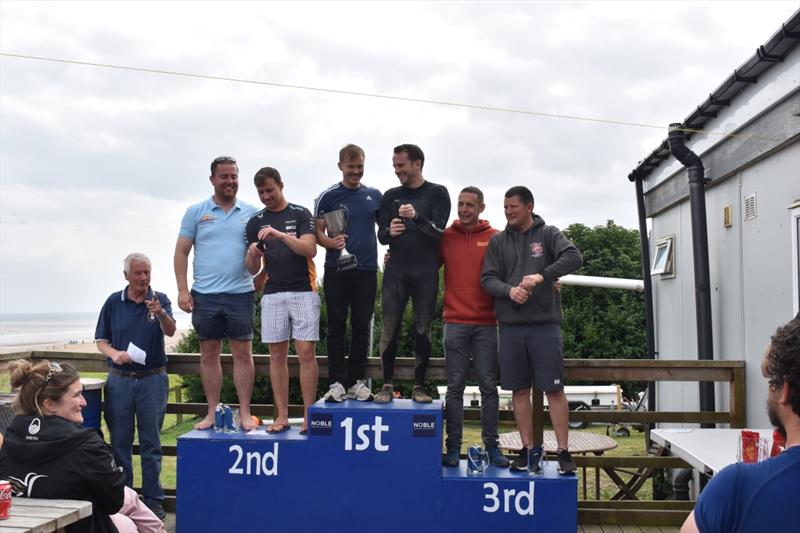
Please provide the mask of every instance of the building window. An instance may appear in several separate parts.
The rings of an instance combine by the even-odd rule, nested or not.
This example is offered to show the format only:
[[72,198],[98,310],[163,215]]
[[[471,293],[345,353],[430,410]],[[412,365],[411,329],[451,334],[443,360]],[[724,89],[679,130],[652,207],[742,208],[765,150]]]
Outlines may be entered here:
[[670,236],[658,240],[655,244],[655,249],[652,264],[651,275],[660,275],[662,279],[675,277],[674,266],[674,257],[673,248],[674,236]]

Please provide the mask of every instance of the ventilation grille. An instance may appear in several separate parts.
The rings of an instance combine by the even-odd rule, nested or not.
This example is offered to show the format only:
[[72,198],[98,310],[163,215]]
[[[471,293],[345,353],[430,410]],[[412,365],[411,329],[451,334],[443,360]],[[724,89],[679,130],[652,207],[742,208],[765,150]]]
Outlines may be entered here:
[[746,195],[744,199],[744,220],[747,221],[754,220],[757,216],[757,204],[756,193],[751,193],[753,194]]
[[730,228],[733,223],[733,209],[731,205],[726,205],[723,209],[723,226],[726,228]]

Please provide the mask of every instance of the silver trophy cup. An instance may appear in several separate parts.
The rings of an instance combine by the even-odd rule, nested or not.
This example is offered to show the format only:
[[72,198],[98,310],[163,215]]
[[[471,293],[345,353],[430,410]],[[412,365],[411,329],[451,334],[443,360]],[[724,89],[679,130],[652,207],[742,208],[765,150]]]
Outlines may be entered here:
[[[323,214],[327,230],[328,237],[334,238],[346,233],[347,221],[347,215],[345,209],[337,209]],[[337,272],[349,270],[354,268],[358,265],[356,256],[349,254],[346,249],[341,250],[341,254],[337,261]]]

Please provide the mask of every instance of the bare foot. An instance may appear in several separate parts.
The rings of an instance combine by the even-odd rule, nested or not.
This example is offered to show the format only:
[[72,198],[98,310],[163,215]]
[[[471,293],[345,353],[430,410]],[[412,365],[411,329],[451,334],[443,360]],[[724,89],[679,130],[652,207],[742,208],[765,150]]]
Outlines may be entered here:
[[249,431],[255,429],[257,426],[250,414],[241,416],[241,426],[244,431]]
[[207,414],[202,420],[194,425],[194,429],[200,430],[204,430],[211,429],[214,425],[214,415]]

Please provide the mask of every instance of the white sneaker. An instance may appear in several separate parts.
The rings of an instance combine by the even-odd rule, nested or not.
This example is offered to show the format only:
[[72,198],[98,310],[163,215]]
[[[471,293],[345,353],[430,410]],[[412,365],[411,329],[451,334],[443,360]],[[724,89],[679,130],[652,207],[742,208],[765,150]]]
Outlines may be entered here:
[[348,397],[354,399],[358,401],[373,401],[373,393],[367,385],[365,380],[358,380],[355,384],[348,389]]
[[338,382],[336,382],[331,384],[328,392],[323,396],[323,400],[327,402],[341,402],[347,399],[347,394],[343,386]]

